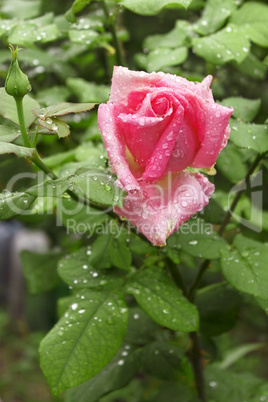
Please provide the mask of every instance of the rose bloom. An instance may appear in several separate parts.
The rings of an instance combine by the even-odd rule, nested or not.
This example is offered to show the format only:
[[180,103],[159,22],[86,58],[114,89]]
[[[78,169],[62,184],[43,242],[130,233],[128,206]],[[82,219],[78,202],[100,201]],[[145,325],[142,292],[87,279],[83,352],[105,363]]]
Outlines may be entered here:
[[99,105],[98,122],[112,167],[118,178],[117,185],[128,192],[121,209],[115,206],[114,211],[121,217],[126,218],[155,245],[165,245],[167,237],[194,214],[205,206],[214,190],[214,186],[203,174],[190,172],[186,168],[209,169],[215,164],[218,154],[226,145],[230,132],[228,122],[234,109],[215,104],[210,87],[212,76],[208,76],[200,83],[190,82],[184,78],[169,74],[131,71],[123,67],[115,67],[112,80],[111,94],[108,103]]

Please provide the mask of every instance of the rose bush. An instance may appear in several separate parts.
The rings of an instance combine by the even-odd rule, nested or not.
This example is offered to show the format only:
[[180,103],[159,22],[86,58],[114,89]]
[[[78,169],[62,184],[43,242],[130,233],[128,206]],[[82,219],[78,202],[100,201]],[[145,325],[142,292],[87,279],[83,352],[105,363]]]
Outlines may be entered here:
[[115,206],[115,212],[128,219],[155,245],[164,245],[168,236],[174,232],[182,223],[205,206],[214,190],[213,184],[201,173],[191,173],[187,168],[210,168],[215,164],[218,154],[226,145],[230,132],[228,124],[233,109],[215,103],[210,88],[212,76],[208,76],[200,83],[194,83],[175,75],[160,73],[150,73],[131,71],[123,67],[115,67],[112,82],[111,94],[108,103],[100,105],[98,115],[99,124],[111,164],[118,178],[118,184],[128,192],[122,210]]

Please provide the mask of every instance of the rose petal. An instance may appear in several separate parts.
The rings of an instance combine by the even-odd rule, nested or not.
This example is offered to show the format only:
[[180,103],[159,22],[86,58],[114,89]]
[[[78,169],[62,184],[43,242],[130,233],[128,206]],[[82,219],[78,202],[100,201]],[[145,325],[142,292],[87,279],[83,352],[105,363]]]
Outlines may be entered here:
[[110,103],[106,104],[100,104],[98,112],[98,122],[100,130],[101,130],[107,152],[112,166],[119,180],[122,184],[125,190],[128,191],[135,189],[139,189],[139,185],[135,177],[130,169],[130,167],[126,159],[126,146],[121,134],[118,132],[118,128],[115,122],[115,118],[114,116],[116,107],[113,104]]
[[215,103],[211,105],[208,102],[205,106],[204,139],[199,137],[200,147],[193,161],[190,166],[196,168],[209,168],[215,164],[217,158],[219,153],[227,142],[230,131],[227,127],[230,117],[233,112],[232,108],[225,107]]
[[[184,114],[184,110],[181,106],[177,106],[176,111],[173,116],[172,121],[168,126],[161,136],[154,150],[150,159],[147,164],[145,171],[142,176],[144,181],[149,181],[157,179],[161,179],[164,175],[168,163],[171,155],[175,146],[179,135],[183,120]],[[188,167],[187,165],[182,168]]]
[[[117,121],[119,127],[127,145],[136,162],[145,170],[148,160],[156,146],[161,135],[170,121],[173,108],[172,108],[163,116],[156,116],[155,112],[152,110],[151,99],[151,95],[150,93],[144,98],[142,106],[135,114],[123,113],[119,114]],[[133,99],[131,99],[132,103]]]
[[113,73],[112,84],[110,98],[110,102],[117,102],[127,104],[128,96],[131,92],[139,90],[143,88],[148,88],[155,85],[161,78],[164,73],[150,73],[136,71],[132,71],[125,67],[115,66]]
[[166,244],[167,237],[173,233],[180,225],[191,217],[195,213],[203,208],[208,202],[210,197],[214,190],[214,185],[209,182],[202,174],[184,171],[167,176],[162,182],[151,184],[142,182],[140,191],[133,191],[129,192],[124,202],[122,210],[116,206],[114,210],[119,216],[127,218],[132,224],[137,226],[138,230],[142,233],[155,245],[162,246]]

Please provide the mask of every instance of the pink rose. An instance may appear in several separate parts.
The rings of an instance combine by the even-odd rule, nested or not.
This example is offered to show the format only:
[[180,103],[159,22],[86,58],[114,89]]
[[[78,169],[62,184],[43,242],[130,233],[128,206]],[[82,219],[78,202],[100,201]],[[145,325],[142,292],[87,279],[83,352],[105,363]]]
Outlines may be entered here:
[[199,168],[210,168],[215,164],[218,154],[226,145],[230,132],[228,122],[233,110],[215,103],[210,88],[212,76],[206,77],[202,83],[194,83],[175,75],[160,73],[150,73],[131,71],[123,67],[115,67],[112,82],[111,94],[108,103],[100,105],[98,117],[99,124],[112,167],[118,177],[118,185],[128,191],[122,210],[117,207],[113,208],[117,214],[128,219],[155,245],[165,245],[167,237],[171,234],[186,220],[205,206],[214,190],[214,186],[201,173],[191,173],[184,169],[188,167]]

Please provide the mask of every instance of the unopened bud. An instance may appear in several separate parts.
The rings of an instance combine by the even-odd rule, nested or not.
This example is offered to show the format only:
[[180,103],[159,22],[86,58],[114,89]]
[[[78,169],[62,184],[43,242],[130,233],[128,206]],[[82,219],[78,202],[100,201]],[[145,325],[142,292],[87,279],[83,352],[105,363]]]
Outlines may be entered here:
[[27,75],[22,72],[19,66],[18,59],[18,46],[16,49],[11,45],[9,46],[12,56],[12,60],[10,65],[5,83],[5,89],[7,93],[15,98],[22,98],[31,90],[31,86]]

